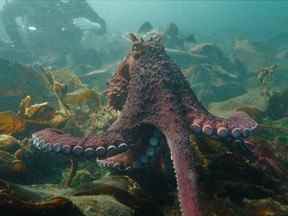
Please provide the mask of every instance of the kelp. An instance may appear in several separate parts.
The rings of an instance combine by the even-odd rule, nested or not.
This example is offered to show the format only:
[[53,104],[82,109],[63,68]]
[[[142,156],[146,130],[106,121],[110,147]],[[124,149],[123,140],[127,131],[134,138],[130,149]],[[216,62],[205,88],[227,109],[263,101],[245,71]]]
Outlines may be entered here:
[[31,126],[34,128],[41,127],[39,128],[48,127],[58,127],[62,125],[69,119],[69,115],[68,115],[62,111],[56,111],[51,107],[49,106],[48,102],[45,102],[37,104],[32,104],[32,100],[30,96],[26,96],[21,102],[19,106],[19,111],[16,113],[10,111],[4,112],[0,112],[0,134],[15,135],[23,132]]

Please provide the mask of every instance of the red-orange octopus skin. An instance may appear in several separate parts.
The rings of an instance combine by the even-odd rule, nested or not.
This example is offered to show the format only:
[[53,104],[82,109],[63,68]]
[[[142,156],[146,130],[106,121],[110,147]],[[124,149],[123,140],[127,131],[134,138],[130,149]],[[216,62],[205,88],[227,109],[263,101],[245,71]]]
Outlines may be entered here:
[[154,160],[161,149],[161,145],[168,145],[175,170],[178,188],[178,195],[183,216],[197,216],[201,215],[197,197],[197,175],[193,163],[193,158],[189,140],[189,136],[192,132],[197,136],[207,136],[217,139],[237,140],[244,141],[257,126],[256,122],[243,113],[237,113],[228,119],[219,118],[211,114],[201,105],[178,66],[170,59],[165,50],[158,35],[146,40],[140,39],[131,34],[132,47],[127,56],[121,64],[110,82],[106,91],[110,105],[121,112],[119,118],[101,135],[92,135],[85,137],[76,137],[54,129],[46,129],[33,134],[33,146],[43,151],[57,152],[79,158],[97,158],[100,163],[121,166],[140,167]]

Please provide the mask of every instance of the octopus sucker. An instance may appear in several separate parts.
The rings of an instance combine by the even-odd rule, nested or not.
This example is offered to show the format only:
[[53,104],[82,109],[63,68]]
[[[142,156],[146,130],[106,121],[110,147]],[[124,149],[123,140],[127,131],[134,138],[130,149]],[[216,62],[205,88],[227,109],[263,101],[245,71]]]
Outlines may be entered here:
[[201,215],[197,197],[197,174],[193,164],[193,156],[189,137],[191,133],[196,136],[205,136],[226,141],[232,145],[234,141],[240,140],[244,146],[246,138],[257,128],[257,123],[247,115],[237,112],[228,119],[224,119],[210,114],[198,100],[180,69],[168,56],[162,43],[159,35],[153,35],[150,39],[144,40],[134,35],[131,37],[132,47],[127,56],[119,66],[108,85],[106,93],[110,107],[121,112],[118,118],[106,131],[99,135],[92,134],[87,137],[76,137],[54,129],[45,129],[32,135],[32,144],[36,149],[60,153],[79,159],[95,159],[101,165],[123,170],[135,169],[154,165],[165,146],[169,147],[170,152],[176,175],[179,199],[183,216],[197,216]]
[[[32,146],[37,149],[44,152],[52,152],[57,153],[70,154],[71,156],[80,157],[85,156],[83,157],[92,158],[97,158],[99,159],[107,157],[111,157],[114,155],[127,151],[130,147],[125,143],[121,143],[118,145],[108,145],[107,148],[106,148],[102,146],[95,147],[85,146],[75,143],[77,145],[73,145],[70,143],[65,145],[65,141],[61,143],[59,142],[53,143],[49,143],[47,139],[42,137],[38,133],[38,135],[33,134],[35,135],[32,138]],[[52,136],[54,136],[53,131],[45,130],[41,131],[42,132],[46,132]]]

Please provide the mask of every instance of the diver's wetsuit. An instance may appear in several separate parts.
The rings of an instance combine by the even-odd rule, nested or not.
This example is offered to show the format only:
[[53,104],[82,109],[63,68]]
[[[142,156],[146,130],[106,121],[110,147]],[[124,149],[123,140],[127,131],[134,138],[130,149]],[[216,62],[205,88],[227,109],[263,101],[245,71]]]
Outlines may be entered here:
[[[33,41],[34,46],[30,48],[41,46],[42,50],[46,46],[50,47],[52,45],[59,49],[67,49],[72,46],[75,48],[80,46],[82,31],[73,24],[73,18],[85,18],[93,22],[98,23],[101,27],[101,33],[106,33],[106,26],[105,22],[90,6],[85,0],[10,0],[3,6],[2,15],[2,19],[4,27],[14,47],[22,49],[24,47],[23,35],[28,38]],[[21,23],[24,24],[24,35],[21,34]]]

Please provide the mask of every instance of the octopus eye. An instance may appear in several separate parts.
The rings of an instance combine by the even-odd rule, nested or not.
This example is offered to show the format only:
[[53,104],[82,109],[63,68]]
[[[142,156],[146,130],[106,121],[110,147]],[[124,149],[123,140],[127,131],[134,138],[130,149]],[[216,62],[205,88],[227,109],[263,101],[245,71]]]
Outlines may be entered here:
[[139,51],[140,49],[140,45],[138,44],[134,44],[132,48],[133,51]]
[[135,59],[136,57],[136,59],[139,58],[142,53],[143,53],[144,49],[143,45],[140,43],[135,43],[134,45],[133,43],[132,49],[132,53]]

